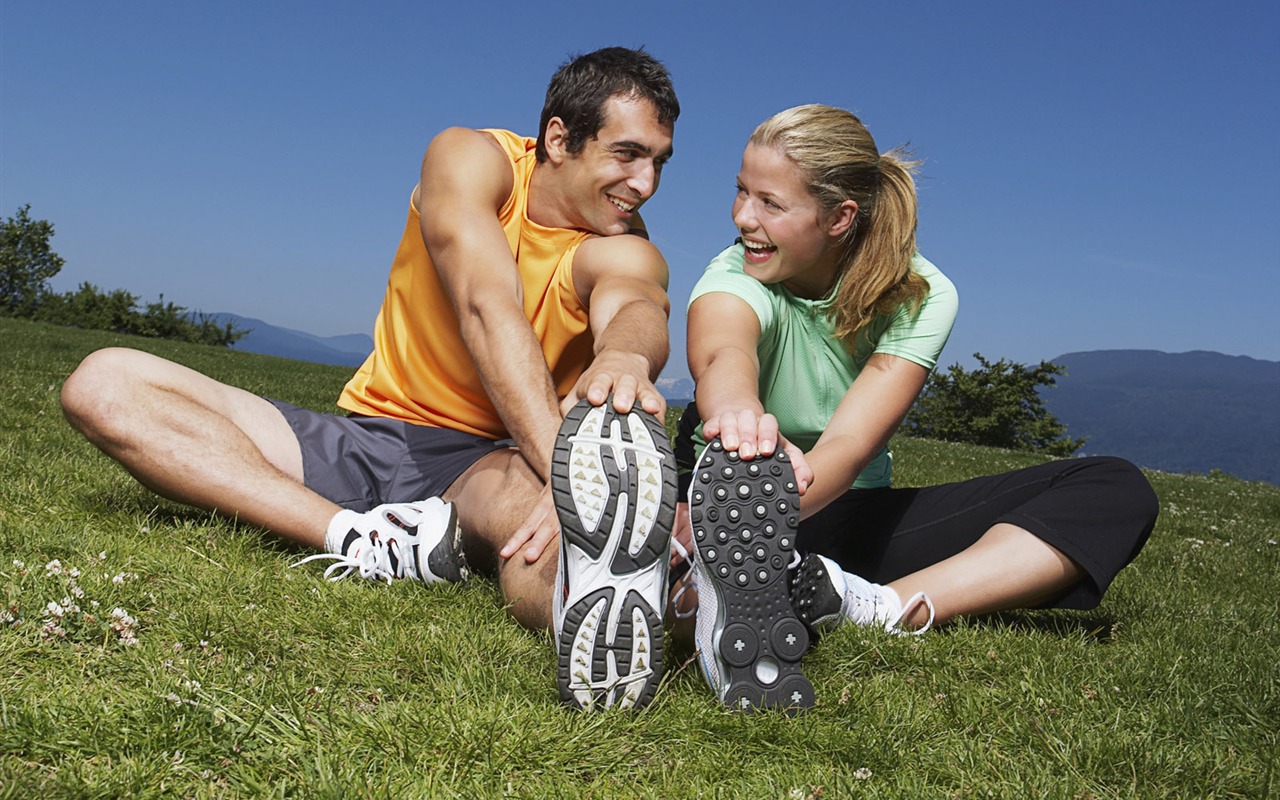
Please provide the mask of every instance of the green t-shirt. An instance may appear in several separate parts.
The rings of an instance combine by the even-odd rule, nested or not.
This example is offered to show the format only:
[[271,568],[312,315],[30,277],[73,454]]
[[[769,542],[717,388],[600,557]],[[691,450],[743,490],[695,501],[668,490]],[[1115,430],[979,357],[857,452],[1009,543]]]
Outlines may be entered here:
[[[834,325],[826,312],[839,286],[826,298],[813,300],[797,297],[780,284],[765,285],[743,272],[744,246],[736,244],[721,252],[709,265],[693,290],[689,303],[706,294],[723,291],[744,300],[757,314],[761,330],[758,351],[760,364],[759,397],[765,409],[777,417],[781,433],[806,452],[814,446],[843,397],[872,354],[881,353],[904,358],[932,370],[951,332],[957,312],[958,298],[954,285],[930,262],[917,253],[912,258],[910,268],[929,282],[929,294],[916,315],[906,305],[890,315],[880,315],[864,330],[853,353],[834,336]],[[891,456],[886,445],[871,461],[855,481],[855,488],[871,488],[891,485]]]

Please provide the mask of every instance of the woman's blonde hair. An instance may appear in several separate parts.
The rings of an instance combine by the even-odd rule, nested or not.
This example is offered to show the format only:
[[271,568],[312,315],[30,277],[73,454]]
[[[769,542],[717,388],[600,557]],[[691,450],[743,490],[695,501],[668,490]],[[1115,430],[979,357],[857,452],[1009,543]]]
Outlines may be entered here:
[[908,264],[916,250],[917,200],[913,174],[918,162],[909,160],[900,148],[880,155],[871,133],[853,113],[834,107],[811,103],[782,111],[760,124],[751,135],[749,144],[774,148],[786,156],[805,174],[808,188],[826,214],[848,199],[858,204],[856,219],[843,236],[838,291],[831,309],[836,336],[854,350],[858,336],[877,315],[892,313],[907,303],[916,312],[928,293],[928,281],[911,271]]

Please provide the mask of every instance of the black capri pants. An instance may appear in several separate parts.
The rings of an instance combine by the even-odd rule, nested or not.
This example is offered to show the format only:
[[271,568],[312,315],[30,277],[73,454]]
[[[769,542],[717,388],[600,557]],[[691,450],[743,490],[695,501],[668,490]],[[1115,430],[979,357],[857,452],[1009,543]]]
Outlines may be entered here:
[[879,583],[886,583],[928,567],[968,548],[996,523],[1008,523],[1026,530],[1072,559],[1086,576],[1043,607],[1086,609],[1097,607],[1116,574],[1136,557],[1154,529],[1159,503],[1146,477],[1130,462],[1115,457],[1092,457],[1054,461],[1005,473],[930,487],[852,489],[800,524],[797,540],[798,550],[826,555],[839,563],[845,570]]
[[[852,489],[800,523],[796,548],[833,558],[845,570],[878,583],[887,583],[954,556],[973,544],[995,524],[1007,523],[1023,528],[1072,559],[1086,576],[1041,607],[1090,610],[1098,605],[1117,573],[1137,556],[1152,532],[1158,515],[1158,499],[1142,471],[1126,460],[1113,457],[1090,457],[1054,461],[1009,472],[931,487]],[[691,406],[677,431],[676,460],[692,468],[696,409]]]

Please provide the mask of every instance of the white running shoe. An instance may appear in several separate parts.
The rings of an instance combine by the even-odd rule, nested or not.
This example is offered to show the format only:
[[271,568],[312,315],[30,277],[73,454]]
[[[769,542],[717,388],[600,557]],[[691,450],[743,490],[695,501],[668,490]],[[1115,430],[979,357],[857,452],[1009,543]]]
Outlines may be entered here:
[[712,440],[698,457],[688,496],[695,554],[693,571],[698,603],[695,637],[701,670],[719,700],[733,709],[748,710],[774,708],[793,713],[814,705],[814,687],[801,671],[800,660],[809,648],[810,635],[793,610],[786,574],[794,559],[799,512],[798,491],[792,467],[784,451],[746,461],[735,452],[725,451],[718,438]]
[[428,583],[465,581],[469,575],[461,544],[461,533],[457,513],[452,504],[433,497],[422,501],[382,505],[363,513],[343,509],[330,522],[325,541],[328,552],[316,554],[295,562],[292,567],[318,560],[334,560],[324,573],[326,579],[336,581],[355,573],[368,580],[384,580],[389,584],[396,578]]
[[561,527],[559,563],[553,605],[553,621],[558,644],[558,685],[562,702],[578,708],[643,707],[653,699],[663,670],[663,613],[666,602],[668,565],[676,495],[674,460],[665,429],[655,417],[636,407],[625,415],[614,411],[610,400],[598,408],[583,400],[568,412],[557,437],[552,464],[552,490]]
[[[896,635],[921,635],[930,628],[934,619],[934,607],[927,593],[918,592],[903,604],[895,591],[889,587],[870,582],[854,574],[845,572],[831,559],[815,554],[810,554],[804,557],[792,576],[792,597],[796,612],[801,620],[818,632],[828,631],[847,622],[866,627],[878,626]],[[927,622],[921,628],[910,630],[902,628],[903,618],[921,602],[927,607],[929,614]]]

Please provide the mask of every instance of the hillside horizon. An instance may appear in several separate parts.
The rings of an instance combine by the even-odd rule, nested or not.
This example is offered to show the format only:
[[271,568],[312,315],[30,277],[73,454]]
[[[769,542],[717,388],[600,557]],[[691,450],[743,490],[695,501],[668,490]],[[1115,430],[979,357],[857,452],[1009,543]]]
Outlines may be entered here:
[[[1261,480],[1280,485],[1280,362],[1202,350],[1175,353],[1141,348],[1069,352],[1047,360],[1068,368],[1042,396],[1048,409],[1068,427],[1069,436],[1087,438],[1082,454],[1107,454],[1125,457],[1141,466],[1173,472],[1209,472],[1215,469],[1249,480]],[[232,347],[238,351],[271,355],[315,363],[359,367],[373,347],[373,339],[366,334],[319,336],[226,312],[206,315],[250,332]],[[688,377],[663,375],[656,383],[669,402],[683,404],[694,396],[694,383]]]

